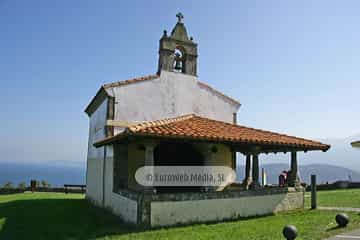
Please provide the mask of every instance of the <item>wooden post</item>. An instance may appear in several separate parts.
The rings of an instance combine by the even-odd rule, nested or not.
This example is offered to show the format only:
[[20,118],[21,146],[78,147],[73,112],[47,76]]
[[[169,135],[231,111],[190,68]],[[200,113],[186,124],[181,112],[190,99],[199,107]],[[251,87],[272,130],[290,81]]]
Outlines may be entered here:
[[316,185],[316,175],[311,175],[311,209],[316,209],[317,207]]

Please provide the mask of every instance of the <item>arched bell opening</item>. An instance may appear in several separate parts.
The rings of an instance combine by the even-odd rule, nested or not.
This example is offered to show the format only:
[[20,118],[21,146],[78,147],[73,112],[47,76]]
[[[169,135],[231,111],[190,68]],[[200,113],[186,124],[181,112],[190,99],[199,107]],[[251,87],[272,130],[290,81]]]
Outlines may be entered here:
[[179,46],[175,48],[174,53],[173,71],[178,72],[185,73],[185,60],[186,62],[185,55],[185,50],[181,47]]
[[[204,158],[201,153],[198,152],[192,145],[187,143],[171,142],[163,141],[165,142],[160,142],[154,150],[154,165],[157,166],[204,166]],[[199,192],[201,189],[201,187],[195,186],[175,186],[173,187],[156,187],[157,192],[163,193],[170,192]]]

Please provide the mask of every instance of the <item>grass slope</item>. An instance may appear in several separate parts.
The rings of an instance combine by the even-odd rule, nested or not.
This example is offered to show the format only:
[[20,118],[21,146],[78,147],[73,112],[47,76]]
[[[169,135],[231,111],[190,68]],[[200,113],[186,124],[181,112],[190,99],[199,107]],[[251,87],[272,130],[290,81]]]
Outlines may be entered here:
[[[345,189],[343,190],[318,191],[317,194],[317,202],[318,206],[335,207],[347,207],[360,208],[360,189]],[[305,203],[305,207],[306,206],[310,207],[311,203],[310,193],[306,193]]]
[[[304,210],[251,219],[215,224],[201,224],[184,227],[168,228],[144,231],[121,223],[118,218],[111,215],[89,205],[80,194],[42,193],[27,193],[23,194],[7,195],[0,196],[0,239],[10,239],[14,240],[21,239],[31,240],[50,239],[108,239],[112,240],[129,239],[210,239],[240,239],[245,240],[282,239],[281,228],[286,224],[293,224],[298,227],[300,234],[299,239],[319,239],[336,234],[344,229],[337,229],[334,219],[334,212]],[[356,214],[350,214],[352,220],[348,229],[360,227],[360,216]]]

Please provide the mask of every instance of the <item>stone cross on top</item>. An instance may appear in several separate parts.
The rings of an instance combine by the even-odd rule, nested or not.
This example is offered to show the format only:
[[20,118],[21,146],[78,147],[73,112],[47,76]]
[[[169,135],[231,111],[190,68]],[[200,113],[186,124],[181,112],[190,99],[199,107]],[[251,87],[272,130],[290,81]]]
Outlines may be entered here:
[[181,12],[180,12],[176,14],[176,16],[178,19],[178,21],[179,23],[183,21],[182,20],[184,17]]

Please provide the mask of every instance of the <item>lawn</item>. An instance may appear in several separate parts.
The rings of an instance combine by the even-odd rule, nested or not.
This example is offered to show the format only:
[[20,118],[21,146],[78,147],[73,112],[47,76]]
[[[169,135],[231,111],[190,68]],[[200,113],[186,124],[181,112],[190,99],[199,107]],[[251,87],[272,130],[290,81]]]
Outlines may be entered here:
[[[347,207],[360,208],[360,189],[346,189],[342,190],[317,191],[317,202],[318,206],[335,207]],[[310,193],[306,193],[305,202],[305,206],[310,207],[311,202]]]
[[[152,230],[143,230],[128,226],[120,222],[118,218],[97,208],[90,206],[84,199],[83,195],[77,194],[45,193],[24,193],[26,194],[4,195],[0,196],[0,239],[9,239],[13,240],[22,239],[30,240],[55,239],[110,239],[114,240],[127,239],[218,239],[240,239],[244,240],[283,239],[281,233],[282,227],[286,224],[293,224],[298,227],[300,236],[296,239],[317,239],[336,234],[344,229],[337,229],[334,219],[335,212],[325,211],[314,211],[308,210],[285,213],[269,216],[236,221],[216,224],[200,224],[191,226]],[[350,214],[351,222],[348,229],[360,227],[360,216],[356,214]]]

